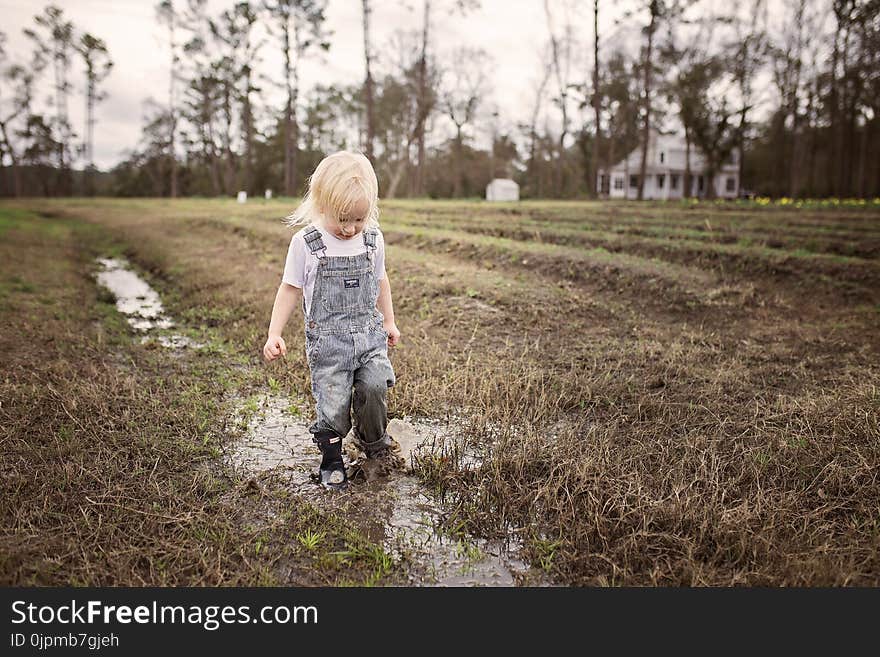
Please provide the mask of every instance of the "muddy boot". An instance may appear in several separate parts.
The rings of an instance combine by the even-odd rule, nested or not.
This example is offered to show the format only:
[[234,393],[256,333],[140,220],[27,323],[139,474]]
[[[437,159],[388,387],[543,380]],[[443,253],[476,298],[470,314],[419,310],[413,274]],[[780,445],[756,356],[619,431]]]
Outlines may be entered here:
[[365,442],[355,431],[355,436],[359,446],[365,454],[370,464],[369,468],[376,474],[385,474],[397,470],[403,470],[405,463],[400,453],[401,449],[399,444],[386,434],[379,439],[371,442]]
[[322,454],[322,459],[317,478],[322,487],[329,490],[344,490],[347,486],[347,476],[342,454],[342,438],[332,431],[319,431],[314,434],[313,439]]

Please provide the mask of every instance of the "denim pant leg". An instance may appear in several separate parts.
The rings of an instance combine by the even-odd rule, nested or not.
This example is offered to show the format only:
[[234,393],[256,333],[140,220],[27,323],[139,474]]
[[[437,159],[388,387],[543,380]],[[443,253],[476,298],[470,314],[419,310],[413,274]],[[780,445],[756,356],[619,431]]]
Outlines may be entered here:
[[351,414],[353,371],[338,361],[332,358],[322,358],[313,360],[311,367],[311,376],[312,392],[316,402],[316,413],[317,419],[310,429],[312,433],[329,429],[341,437],[345,437],[351,429]]
[[354,372],[354,381],[353,410],[357,434],[363,442],[371,443],[384,438],[388,421],[387,414],[387,389],[395,383],[394,371],[385,353],[377,353]]

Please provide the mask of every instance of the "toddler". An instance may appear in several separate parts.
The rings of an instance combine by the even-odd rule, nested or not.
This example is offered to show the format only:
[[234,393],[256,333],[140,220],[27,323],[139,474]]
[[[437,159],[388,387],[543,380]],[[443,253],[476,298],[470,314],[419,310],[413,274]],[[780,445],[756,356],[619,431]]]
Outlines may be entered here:
[[342,441],[352,427],[352,412],[354,417],[354,436],[368,458],[387,457],[395,444],[386,434],[387,418],[386,394],[396,381],[387,348],[397,344],[401,335],[395,323],[390,286],[385,269],[384,239],[378,227],[378,182],[369,160],[360,153],[341,151],[322,159],[310,178],[307,193],[296,211],[286,219],[289,226],[309,224],[292,237],[281,282],[274,302],[267,340],[262,351],[267,362],[287,354],[281,332],[295,306],[302,306],[305,318],[306,352],[317,416],[309,430],[322,455],[318,476],[322,487],[337,490],[345,488],[348,480],[342,456]]

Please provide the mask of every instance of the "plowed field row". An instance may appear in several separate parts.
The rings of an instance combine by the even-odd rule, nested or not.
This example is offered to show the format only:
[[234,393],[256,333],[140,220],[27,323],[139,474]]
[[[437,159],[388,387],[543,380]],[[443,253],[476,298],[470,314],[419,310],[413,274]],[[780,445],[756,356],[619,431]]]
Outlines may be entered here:
[[[386,242],[391,245],[455,256],[459,261],[475,263],[484,270],[501,267],[511,272],[534,273],[566,283],[574,283],[607,296],[627,295],[638,300],[639,305],[663,314],[689,312],[700,306],[719,306],[740,302],[751,294],[750,289],[725,285],[712,273],[705,270],[624,253],[612,253],[603,248],[587,249],[493,237],[459,231],[422,228],[397,225],[384,228]],[[225,225],[236,231],[251,234],[256,241],[270,236],[289,241],[289,234],[273,222],[249,221],[238,219],[196,219],[196,224]],[[643,295],[645,289],[654,291],[649,295]]]
[[880,240],[880,227],[864,217],[859,217],[855,222],[840,224],[834,216],[805,222],[802,217],[756,213],[740,215],[707,212],[693,213],[648,212],[635,210],[631,213],[621,214],[584,208],[577,213],[562,210],[562,214],[551,213],[543,209],[508,209],[492,207],[472,208],[467,206],[438,209],[421,209],[410,205],[392,206],[383,215],[383,219],[400,220],[482,221],[510,225],[536,224],[540,226],[565,227],[583,230],[605,230],[614,232],[655,231],[661,235],[667,234],[711,238],[727,241],[752,240],[758,242],[774,242],[790,238],[802,239],[806,246],[817,240],[842,242],[841,246],[845,247],[852,243],[861,248],[866,246],[874,248]]
[[870,237],[829,229],[826,233],[812,229],[781,228],[777,226],[764,229],[749,229],[737,226],[711,224],[705,220],[690,227],[650,221],[598,221],[592,218],[569,222],[536,219],[526,216],[514,218],[497,214],[448,214],[431,216],[420,213],[403,212],[386,215],[385,224],[402,222],[403,224],[446,227],[459,224],[473,226],[477,225],[501,229],[528,229],[542,232],[592,234],[653,237],[674,240],[704,241],[709,243],[734,244],[740,247],[762,247],[792,251],[875,259],[880,253],[880,233]]
[[617,255],[632,256],[692,268],[696,266],[727,276],[733,275],[740,279],[752,280],[769,277],[784,281],[794,279],[799,287],[803,277],[811,278],[817,286],[845,287],[851,292],[859,292],[869,299],[880,284],[880,262],[875,260],[800,251],[788,251],[759,247],[722,244],[689,239],[672,240],[619,234],[610,232],[516,226],[500,226],[483,222],[460,221],[444,223],[430,221],[422,223],[410,222],[406,224],[389,223],[397,232],[445,235],[457,231],[469,234],[518,241],[528,244],[552,244],[567,248],[576,247],[590,251],[602,249]]

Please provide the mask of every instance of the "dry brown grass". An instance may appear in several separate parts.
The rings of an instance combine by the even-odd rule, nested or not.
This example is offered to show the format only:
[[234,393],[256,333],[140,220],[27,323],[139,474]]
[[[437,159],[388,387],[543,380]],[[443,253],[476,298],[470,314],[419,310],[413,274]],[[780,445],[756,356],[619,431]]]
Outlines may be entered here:
[[[752,266],[745,256],[708,249],[695,261],[671,245],[650,253],[621,236],[621,250],[652,258],[665,277],[653,277],[624,260],[571,275],[572,253],[547,249],[528,264],[503,253],[529,251],[527,220],[575,222],[589,212],[603,211],[610,224],[618,213],[637,229],[641,219],[676,227],[670,208],[565,204],[524,205],[520,215],[509,213],[504,248],[463,235],[454,243],[423,225],[434,211],[454,222],[454,214],[480,212],[479,205],[399,203],[386,206],[387,233],[425,234],[389,245],[389,269],[403,342],[393,355],[399,383],[390,397],[392,413],[440,417],[449,412],[466,416],[466,439],[485,459],[477,472],[459,467],[455,458],[424,460],[421,475],[445,493],[450,526],[487,534],[513,533],[523,538],[534,561],[568,584],[847,585],[880,583],[880,519],[878,395],[880,293],[841,262],[796,257],[790,272]],[[238,357],[249,374],[243,386],[258,390],[269,372],[293,395],[306,399],[308,383],[298,322],[291,321],[288,363],[264,367],[258,355],[290,236],[276,220],[288,209],[279,204],[238,207],[231,203],[117,201],[62,208],[50,203],[41,208],[94,222],[126,240],[128,256],[160,279],[175,312],[193,326],[210,328],[225,345],[224,358]],[[755,231],[774,224],[874,234],[878,219],[869,215],[742,211],[736,222]],[[680,213],[682,226],[735,219],[711,207],[703,218],[692,208]],[[676,279],[673,273],[684,266],[702,273],[712,286],[690,292],[700,278]],[[876,259],[868,250],[862,267],[874,272]]]
[[[225,349],[223,336],[207,330],[200,335],[211,343],[200,355],[178,356],[140,344],[90,277],[94,257],[127,248],[98,226],[0,208],[0,303],[2,307],[0,405],[0,500],[0,583],[7,585],[298,585],[394,581],[392,573],[382,571],[377,579],[369,554],[370,543],[343,519],[294,499],[283,489],[266,486],[253,490],[218,466],[219,449],[229,437],[222,400],[227,391],[255,385],[255,378],[233,350]],[[321,528],[331,549],[350,553],[345,559],[303,551],[295,536]],[[190,310],[207,325],[218,322],[195,305]]]

